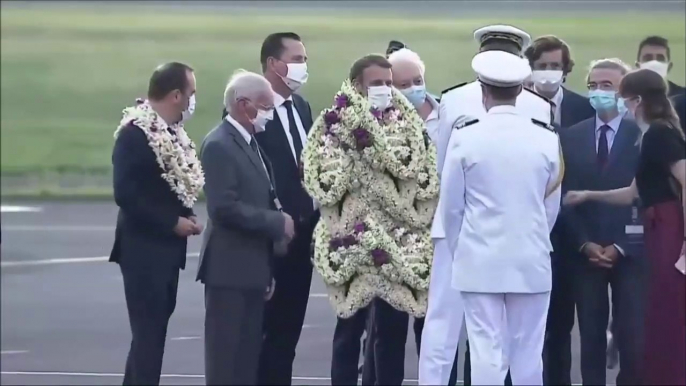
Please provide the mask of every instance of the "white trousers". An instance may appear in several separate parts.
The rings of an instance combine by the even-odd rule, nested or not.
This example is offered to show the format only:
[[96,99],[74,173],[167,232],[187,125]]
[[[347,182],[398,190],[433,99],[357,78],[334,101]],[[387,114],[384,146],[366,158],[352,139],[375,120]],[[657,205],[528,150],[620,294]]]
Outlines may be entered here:
[[[472,385],[504,385],[507,369],[505,355],[506,347],[509,354],[509,368],[513,385],[543,385],[543,372],[542,355],[546,322],[549,305],[550,292],[534,294],[498,294],[461,292],[465,309],[465,317],[470,349]],[[504,326],[503,321],[504,316],[506,321]]]
[[462,299],[459,292],[452,287],[452,260],[446,239],[439,239],[435,244],[434,256],[430,276],[429,299],[427,312],[422,333],[418,371],[419,375],[419,385],[447,385],[459,343],[463,320],[464,310]]

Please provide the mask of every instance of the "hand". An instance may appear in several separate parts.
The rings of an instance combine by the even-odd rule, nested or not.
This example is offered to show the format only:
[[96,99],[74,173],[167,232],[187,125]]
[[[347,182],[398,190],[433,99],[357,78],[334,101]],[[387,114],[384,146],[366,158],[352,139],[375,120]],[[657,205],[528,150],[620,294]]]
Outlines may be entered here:
[[189,218],[195,225],[195,232],[192,234],[196,235],[200,235],[201,234],[203,230],[203,226],[199,221],[197,218],[197,216],[192,216]]
[[275,290],[275,281],[276,280],[272,279],[271,285],[267,287],[265,295],[265,300],[268,301],[272,298]]
[[591,263],[597,266],[604,268],[612,268],[612,263],[604,254],[604,248],[599,245],[595,243],[590,242],[585,244],[582,251],[588,258]]
[[574,206],[582,203],[589,200],[589,191],[568,191],[565,195],[562,201],[563,205],[568,206]]
[[179,217],[176,226],[174,227],[174,231],[178,236],[182,237],[186,237],[190,236],[194,234],[196,230],[196,226],[194,222],[187,218],[183,217]]
[[283,215],[285,219],[285,223],[284,228],[285,226],[284,234],[285,232],[285,237],[290,240],[295,236],[295,226],[293,220],[290,215],[284,212],[282,212],[282,216]]
[[609,245],[603,249],[603,254],[607,259],[611,261],[613,267],[617,260],[621,255],[621,254],[615,245]]

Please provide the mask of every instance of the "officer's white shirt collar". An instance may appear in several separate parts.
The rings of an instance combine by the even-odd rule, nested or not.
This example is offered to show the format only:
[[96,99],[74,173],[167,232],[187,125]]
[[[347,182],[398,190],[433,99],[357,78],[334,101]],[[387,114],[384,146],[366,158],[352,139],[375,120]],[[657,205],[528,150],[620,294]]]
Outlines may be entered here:
[[438,134],[439,114],[440,105],[433,96],[427,94],[426,99],[432,107],[432,110],[425,120],[425,125],[429,136],[432,142],[436,143]]
[[517,114],[517,111],[516,106],[512,105],[498,105],[500,106],[495,106],[488,110],[488,114]]
[[432,107],[432,109],[431,113],[427,116],[426,121],[427,122],[437,119],[438,119],[439,109],[439,104],[436,100],[435,98],[430,95],[427,94],[426,98]]
[[250,144],[252,137],[252,135],[237,121],[230,115],[232,114],[227,114],[225,118],[226,121],[235,127],[248,144]]

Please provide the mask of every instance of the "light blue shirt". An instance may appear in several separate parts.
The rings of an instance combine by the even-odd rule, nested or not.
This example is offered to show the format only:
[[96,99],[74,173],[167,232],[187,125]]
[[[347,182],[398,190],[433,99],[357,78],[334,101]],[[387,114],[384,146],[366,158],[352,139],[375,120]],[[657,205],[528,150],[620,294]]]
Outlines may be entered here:
[[609,126],[611,128],[606,133],[606,137],[608,145],[608,152],[610,152],[613,145],[614,139],[623,119],[625,114],[620,114],[608,123],[603,122],[597,114],[595,120],[596,125],[595,129],[596,141],[596,151],[598,151],[599,140],[601,133],[601,127],[605,125]]

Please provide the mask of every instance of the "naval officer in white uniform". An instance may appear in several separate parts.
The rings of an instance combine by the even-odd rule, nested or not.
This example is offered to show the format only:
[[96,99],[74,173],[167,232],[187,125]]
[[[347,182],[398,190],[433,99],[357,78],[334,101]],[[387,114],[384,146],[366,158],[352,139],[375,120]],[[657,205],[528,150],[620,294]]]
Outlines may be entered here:
[[498,51],[477,53],[472,63],[483,92],[483,104],[488,113],[476,123],[454,131],[450,139],[443,174],[438,210],[443,218],[448,249],[453,257],[453,287],[460,291],[464,305],[466,326],[471,350],[471,376],[473,385],[503,385],[507,370],[504,354],[507,349],[512,383],[516,385],[542,385],[542,353],[552,279],[550,256],[552,247],[549,236],[559,212],[563,169],[558,138],[551,125],[538,122],[519,112],[514,106],[531,71],[526,60],[512,54]]
[[[429,303],[422,336],[419,363],[419,385],[447,385],[450,377],[451,367],[457,351],[462,327],[463,313],[462,302],[458,292],[451,287],[452,272],[452,258],[447,249],[441,215],[437,212],[432,227],[432,238],[434,239],[435,249],[430,281]],[[435,142],[438,155],[438,170],[441,175],[449,140],[454,128],[467,126],[475,123],[487,113],[482,103],[482,92],[480,82],[474,81],[449,88],[442,93],[439,108],[439,120]],[[480,45],[480,52],[501,51],[520,56],[532,41],[529,34],[514,27],[503,25],[494,25],[481,28],[474,32],[474,38]],[[517,109],[521,114],[537,120],[544,124],[553,122],[552,105],[547,99],[527,89],[517,97]],[[469,384],[469,355],[465,356],[465,384]]]

